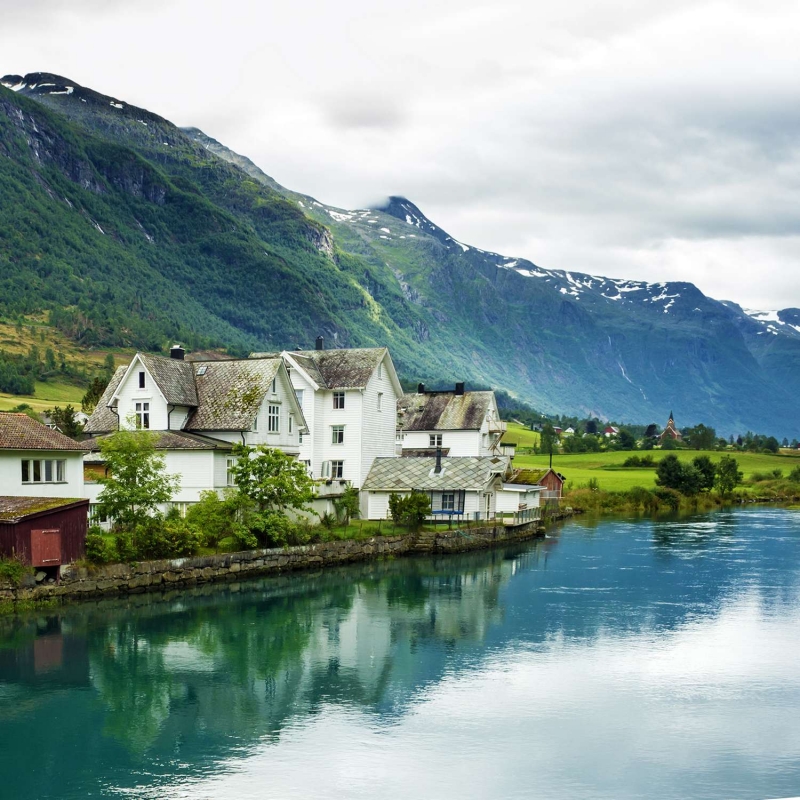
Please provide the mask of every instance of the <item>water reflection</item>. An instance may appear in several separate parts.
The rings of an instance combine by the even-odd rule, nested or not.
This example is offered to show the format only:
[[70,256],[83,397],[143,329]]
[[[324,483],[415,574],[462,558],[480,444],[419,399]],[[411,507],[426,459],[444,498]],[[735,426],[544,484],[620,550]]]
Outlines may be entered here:
[[[794,644],[800,634],[797,516],[775,509],[666,520],[579,521],[545,541],[506,550],[437,559],[414,559],[202,589],[165,599],[151,596],[74,607],[61,613],[0,622],[0,785],[19,798],[115,796],[127,789],[137,796],[260,797],[268,784],[276,797],[395,796],[647,796],[647,781],[664,780],[659,796],[748,797],[784,794],[800,772],[800,730],[793,720],[800,709],[800,673],[795,665]],[[781,730],[780,775],[771,767],[763,777],[746,761],[762,758],[771,723]],[[759,742],[742,733],[737,718],[759,732]],[[695,780],[709,786],[694,792]]]

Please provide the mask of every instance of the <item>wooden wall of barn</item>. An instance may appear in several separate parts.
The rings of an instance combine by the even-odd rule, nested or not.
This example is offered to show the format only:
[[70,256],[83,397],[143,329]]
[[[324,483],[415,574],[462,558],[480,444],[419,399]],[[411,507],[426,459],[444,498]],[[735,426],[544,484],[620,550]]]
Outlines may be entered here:
[[26,563],[30,563],[31,543],[31,530],[59,529],[61,533],[61,564],[69,564],[84,557],[87,526],[88,503],[76,507],[64,509],[54,509],[50,512],[23,519],[16,523],[0,522],[0,554],[5,556],[20,555]]

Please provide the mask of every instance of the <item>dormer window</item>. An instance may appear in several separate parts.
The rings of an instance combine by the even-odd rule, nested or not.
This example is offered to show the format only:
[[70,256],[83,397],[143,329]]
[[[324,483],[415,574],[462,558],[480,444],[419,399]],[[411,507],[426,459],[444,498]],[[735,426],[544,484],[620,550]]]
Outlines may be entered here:
[[138,376],[138,388],[143,389],[146,387],[146,383],[145,376],[146,375],[145,371],[139,371]]

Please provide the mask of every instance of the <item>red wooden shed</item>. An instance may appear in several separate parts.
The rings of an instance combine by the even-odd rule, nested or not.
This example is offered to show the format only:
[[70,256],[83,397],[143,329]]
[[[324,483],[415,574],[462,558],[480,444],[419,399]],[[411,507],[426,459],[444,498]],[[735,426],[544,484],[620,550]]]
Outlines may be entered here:
[[77,499],[0,496],[0,555],[20,557],[25,563],[37,567],[53,567],[74,562],[84,556],[89,499]]

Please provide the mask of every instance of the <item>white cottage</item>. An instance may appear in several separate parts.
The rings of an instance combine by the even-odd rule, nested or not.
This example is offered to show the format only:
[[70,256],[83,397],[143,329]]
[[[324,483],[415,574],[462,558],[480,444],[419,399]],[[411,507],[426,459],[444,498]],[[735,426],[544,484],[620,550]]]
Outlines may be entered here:
[[[302,408],[309,432],[302,435],[299,447],[299,458],[305,462],[314,479],[346,482],[357,488],[361,487],[375,458],[395,456],[397,399],[403,392],[387,347],[325,350],[320,336],[315,350],[282,352],[298,402]],[[259,358],[261,354],[253,354],[252,358]]]
[[434,455],[440,447],[443,454],[452,457],[473,457],[501,455],[500,441],[507,427],[505,422],[501,422],[494,392],[490,391],[465,391],[463,383],[457,383],[454,391],[426,391],[424,385],[420,384],[416,393],[406,394],[398,400],[398,429],[401,440],[403,454],[413,456]]
[[57,498],[83,498],[83,457],[86,450],[84,444],[75,441],[24,414],[16,413],[0,413],[0,491],[3,495]]
[[495,518],[497,493],[502,490],[503,476],[507,469],[508,459],[500,457],[447,457],[435,458],[423,457],[381,458],[376,459],[362,488],[362,494],[366,496],[366,513],[368,519],[386,519],[390,517],[389,500],[391,494],[407,495],[414,491],[427,493],[431,500],[432,518],[439,519],[450,518],[476,520]]
[[138,353],[129,365],[118,369],[83,431],[95,437],[84,444],[94,452],[86,458],[86,495],[94,503],[102,488],[95,479],[103,470],[97,438],[122,428],[148,429],[158,433],[157,448],[164,451],[167,472],[180,475],[180,487],[172,500],[182,508],[198,500],[202,491],[213,489],[221,491],[233,483],[230,471],[233,463],[232,448],[236,443],[274,447],[296,457],[300,452],[300,436],[308,429],[284,363],[280,357],[189,362],[183,358],[183,349],[174,347],[169,358]]

